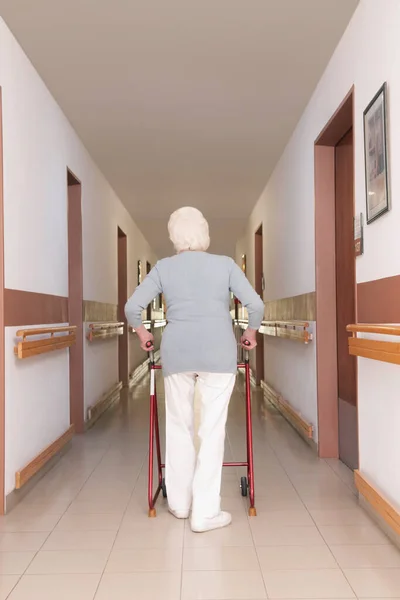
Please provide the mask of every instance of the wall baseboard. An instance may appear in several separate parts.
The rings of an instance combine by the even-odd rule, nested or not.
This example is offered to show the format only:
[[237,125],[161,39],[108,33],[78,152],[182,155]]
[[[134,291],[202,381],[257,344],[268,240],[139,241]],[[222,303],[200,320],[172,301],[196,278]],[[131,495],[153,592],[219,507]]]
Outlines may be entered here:
[[20,489],[15,489],[7,495],[5,503],[6,507],[5,510],[6,514],[13,510],[27,495],[36,485],[59,461],[70,449],[72,444],[72,439],[64,447],[46,463],[43,466],[36,474],[32,476],[28,482]]
[[355,471],[354,476],[355,484],[358,491],[361,505],[378,524],[392,541],[400,548],[400,513],[368,480],[360,471]]
[[318,449],[313,437],[313,426],[304,419],[296,410],[292,408],[288,402],[284,400],[282,396],[277,392],[268,384],[264,381],[261,381],[261,386],[264,396],[264,400],[273,405],[276,409],[288,422],[316,453]]
[[[255,375],[252,369],[250,367],[250,382],[252,386],[252,387],[256,388],[259,387],[257,384]],[[244,376],[245,376],[245,369],[243,368],[238,368],[239,372]]]
[[72,424],[67,431],[45,449],[22,469],[15,474],[15,488],[19,490],[33,477],[56,455],[71,441],[74,434],[74,427]]
[[124,383],[120,382],[116,384],[107,392],[94,404],[87,409],[87,419],[85,423],[85,429],[87,430],[91,428],[96,422],[114,403],[119,402],[122,388]]
[[[132,371],[129,377],[129,390],[145,375],[149,372],[150,361],[151,360],[147,359]],[[154,355],[156,363],[160,357],[160,352],[161,351],[157,350]]]

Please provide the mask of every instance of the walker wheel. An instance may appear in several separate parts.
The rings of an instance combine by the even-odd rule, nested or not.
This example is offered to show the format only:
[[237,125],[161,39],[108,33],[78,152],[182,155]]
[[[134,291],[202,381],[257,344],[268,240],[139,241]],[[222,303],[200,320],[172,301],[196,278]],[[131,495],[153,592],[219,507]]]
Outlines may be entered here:
[[164,499],[167,498],[167,491],[164,477],[162,480],[161,487],[162,494]]
[[244,476],[242,477],[241,478],[241,483],[240,485],[241,489],[241,493],[243,497],[247,497],[248,487],[248,482],[246,477]]

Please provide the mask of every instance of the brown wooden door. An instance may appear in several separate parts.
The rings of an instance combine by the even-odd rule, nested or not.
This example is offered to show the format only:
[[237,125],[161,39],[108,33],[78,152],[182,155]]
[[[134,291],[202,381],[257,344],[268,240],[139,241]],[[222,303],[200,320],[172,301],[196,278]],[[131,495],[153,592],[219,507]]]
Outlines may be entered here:
[[[255,235],[255,288],[258,294],[263,298],[263,233],[262,226],[260,226]],[[256,362],[256,382],[258,386],[264,378],[264,339],[262,334],[257,333]]]
[[81,198],[81,184],[69,170],[67,171],[68,195],[68,300],[69,323],[76,326],[76,342],[70,349],[69,355],[70,375],[70,421],[77,433],[84,433],[85,429],[84,406],[84,369],[83,346],[83,278],[82,245],[82,221]]
[[129,342],[128,329],[128,325],[125,314],[125,305],[127,301],[127,296],[128,292],[127,285],[127,235],[118,227],[117,233],[118,237],[117,241],[118,245],[118,262],[117,266],[118,270],[118,321],[124,323],[124,334],[118,337],[119,376],[119,380],[126,387],[129,382],[129,370],[128,347]]
[[348,339],[349,335],[346,330],[347,325],[356,322],[354,233],[354,169],[353,146],[353,130],[351,129],[342,139],[335,148],[335,214],[336,236],[336,283],[337,339],[338,391],[339,433],[339,455],[341,460],[352,469],[358,468],[358,430],[357,407],[357,367],[355,357],[350,356],[348,350]]

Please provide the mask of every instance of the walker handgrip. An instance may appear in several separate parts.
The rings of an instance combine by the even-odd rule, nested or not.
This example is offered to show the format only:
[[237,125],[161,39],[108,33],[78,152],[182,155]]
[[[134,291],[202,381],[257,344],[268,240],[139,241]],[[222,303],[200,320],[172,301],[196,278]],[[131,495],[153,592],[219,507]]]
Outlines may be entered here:
[[146,348],[148,348],[150,362],[153,364],[154,364],[155,360],[154,354],[154,350],[149,349],[153,347],[153,342],[149,340],[150,341],[146,342]]

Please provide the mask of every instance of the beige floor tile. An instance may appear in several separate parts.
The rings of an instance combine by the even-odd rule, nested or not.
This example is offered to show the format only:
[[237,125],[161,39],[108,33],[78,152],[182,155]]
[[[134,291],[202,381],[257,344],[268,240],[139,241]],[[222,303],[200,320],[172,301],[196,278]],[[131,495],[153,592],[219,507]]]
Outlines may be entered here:
[[264,572],[264,579],[266,586],[268,597],[275,600],[286,599],[305,599],[309,600],[316,599],[350,599],[355,597],[353,592],[342,572],[339,570],[298,570],[274,571]]
[[231,497],[240,499],[241,497],[240,478],[230,478],[228,479],[222,480],[221,492],[221,496],[227,498]]
[[321,535],[315,526],[309,527],[301,527],[295,526],[291,527],[282,525],[264,524],[252,523],[251,524],[254,540],[256,546],[319,546],[325,546],[326,545]]
[[21,532],[17,533],[0,533],[0,552],[6,551],[11,552],[34,552],[38,551],[45,541],[48,536],[48,532]]
[[375,598],[396,598],[400,597],[400,569],[359,569],[357,570],[345,570],[344,573],[355,592],[358,598]]
[[127,502],[125,499],[122,501],[110,501],[99,499],[92,502],[79,501],[81,502],[75,501],[71,504],[66,512],[67,515],[76,514],[80,515],[95,514],[115,514],[122,515],[127,507]]
[[225,571],[246,571],[259,570],[259,565],[255,548],[245,547],[216,547],[194,548],[185,548],[183,555],[183,570],[190,571],[212,571],[216,570]]
[[259,571],[241,571],[236,572],[228,571],[196,571],[184,571],[182,578],[182,593],[181,600],[260,600],[267,597],[262,577]]
[[330,493],[322,491],[320,493],[310,494],[304,493],[300,498],[309,511],[320,510],[332,510],[353,509],[358,508],[358,503],[356,497],[349,492],[345,493]]
[[6,600],[13,589],[17,583],[19,579],[19,575],[0,575],[0,600]]
[[327,546],[273,546],[269,547],[258,547],[257,552],[261,567],[263,571],[276,570],[291,570],[306,569],[310,570],[323,569],[337,569],[338,567],[335,559]]
[[272,494],[264,497],[259,497],[256,490],[256,498],[255,503],[257,510],[257,514],[261,515],[266,512],[285,511],[292,511],[301,510],[304,508],[304,504],[298,496],[282,497]]
[[60,518],[58,515],[47,514],[43,514],[39,516],[19,516],[12,513],[8,516],[0,517],[0,532],[49,532],[53,530]]
[[323,495],[346,496],[351,494],[350,489],[333,474],[331,480],[317,480],[319,479],[305,481],[303,480],[294,483],[295,488],[301,497],[310,497]]
[[293,526],[315,526],[315,523],[306,509],[289,510],[263,511],[258,508],[257,517],[257,524],[268,525]]
[[125,549],[146,548],[180,548],[183,546],[184,532],[183,528],[166,528],[168,527],[150,528],[145,527],[143,529],[131,527],[121,528],[115,542],[115,548],[119,550]]
[[400,568],[400,551],[392,545],[360,545],[356,546],[348,545],[343,546],[331,546],[331,550],[335,557],[339,565],[343,569],[381,568]]
[[103,577],[100,583],[98,591],[94,600],[155,600],[159,598],[161,600],[179,600],[180,596],[181,578],[181,574],[172,572],[153,573],[113,574],[107,573]]
[[332,510],[311,510],[311,516],[314,520],[317,526],[329,526],[362,525],[371,525],[371,520],[366,513],[360,508],[350,508],[352,509]]
[[389,545],[390,541],[380,529],[372,524],[370,525],[354,525],[332,526],[321,526],[320,531],[325,540],[328,545],[359,545],[368,544]]
[[248,499],[244,499],[240,496],[230,496],[232,497],[221,496],[221,504],[222,510],[229,511],[244,511],[246,515],[249,504]]
[[31,562],[35,555],[35,552],[0,552],[0,575],[19,575],[23,574]]
[[120,573],[151,572],[180,571],[182,566],[182,548],[135,548],[125,550],[113,549],[109,558],[105,571],[108,573]]
[[250,528],[247,522],[240,520],[238,521],[233,521],[231,525],[227,527],[202,534],[192,532],[188,524],[187,525],[185,530],[184,541],[185,548],[215,547],[232,546],[240,547],[247,546],[253,546],[253,540]]
[[122,514],[114,514],[67,514],[62,517],[55,529],[57,531],[117,531],[120,525],[122,518]]
[[32,575],[45,574],[101,574],[106,564],[109,552],[106,550],[99,550],[95,551],[42,551],[37,554],[28,569],[26,573]]
[[11,600],[93,600],[100,577],[100,575],[28,575],[24,575],[8,598]]
[[[136,388],[133,400],[108,412],[86,436],[74,440],[73,447],[11,514],[0,520],[0,600],[5,600],[21,574],[25,573],[10,596],[11,600],[71,600],[136,600],[171,600],[262,600],[267,597],[259,565],[270,592],[270,600],[338,600],[354,598],[354,592],[338,566],[338,561],[356,588],[366,598],[400,598],[400,556],[359,506],[352,490],[352,474],[338,462],[330,464],[316,458],[280,416],[268,410],[254,415],[254,433],[257,518],[247,519],[248,500],[240,496],[239,481],[244,469],[223,469],[222,506],[233,514],[233,524],[228,528],[204,534],[192,534],[188,521],[176,521],[168,512],[167,502],[160,498],[157,504],[157,519],[147,519],[148,380],[144,379]],[[243,394],[237,393],[232,400],[228,426],[227,459],[240,460],[245,455]],[[160,395],[160,424],[164,448],[164,401]],[[184,585],[181,599],[181,571]]]
[[58,504],[50,503],[34,503],[29,500],[29,494],[25,499],[15,506],[10,512],[8,516],[14,518],[25,519],[29,519],[33,517],[37,517],[49,515],[57,515],[60,517],[64,514],[68,507],[68,503],[62,503]]
[[28,494],[21,503],[16,506],[10,513],[10,516],[50,515],[51,514],[61,516],[68,508],[71,503],[71,500],[53,498],[47,499],[38,499]]
[[101,498],[101,502],[115,503],[124,502],[128,503],[129,499],[131,495],[131,490],[125,490],[123,491],[112,489],[93,487],[88,488],[84,488],[78,495],[74,500],[78,502],[93,502],[94,504]]
[[147,513],[143,513],[132,511],[126,513],[121,523],[121,529],[129,530],[133,529],[139,533],[145,535],[149,532],[161,529],[170,531],[172,530],[183,531],[185,523],[185,520],[181,519],[176,519],[173,515],[169,513],[167,507],[163,507],[162,511],[158,508],[156,518],[149,518]]
[[43,550],[48,551],[66,551],[103,550],[110,550],[114,542],[116,534],[115,532],[103,531],[87,531],[75,532],[54,531],[49,537],[43,547]]

